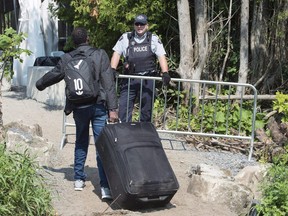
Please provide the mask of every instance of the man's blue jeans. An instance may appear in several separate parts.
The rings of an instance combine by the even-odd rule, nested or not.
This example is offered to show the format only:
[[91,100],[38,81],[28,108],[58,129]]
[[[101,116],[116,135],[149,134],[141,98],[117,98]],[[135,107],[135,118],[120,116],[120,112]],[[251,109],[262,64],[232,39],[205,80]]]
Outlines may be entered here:
[[[76,138],[74,156],[74,179],[76,180],[80,179],[85,181],[86,177],[84,170],[84,168],[88,152],[89,140],[89,132],[90,122],[91,122],[93,133],[95,143],[100,133],[106,122],[107,116],[107,111],[104,104],[94,104],[88,107],[73,109],[73,117],[75,122],[76,128]],[[109,187],[107,179],[99,156],[97,151],[96,155],[96,159],[99,173],[100,183],[100,187]]]

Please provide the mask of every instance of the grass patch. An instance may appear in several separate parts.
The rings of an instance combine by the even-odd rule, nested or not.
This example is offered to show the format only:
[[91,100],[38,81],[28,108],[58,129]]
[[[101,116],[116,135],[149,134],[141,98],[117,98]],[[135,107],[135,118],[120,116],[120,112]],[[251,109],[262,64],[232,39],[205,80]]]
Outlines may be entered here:
[[27,150],[22,154],[6,150],[5,144],[0,144],[0,211],[0,215],[26,215],[33,216],[37,215],[42,216],[55,215],[51,202],[51,194],[45,184],[44,177],[40,174],[42,169],[29,154]]

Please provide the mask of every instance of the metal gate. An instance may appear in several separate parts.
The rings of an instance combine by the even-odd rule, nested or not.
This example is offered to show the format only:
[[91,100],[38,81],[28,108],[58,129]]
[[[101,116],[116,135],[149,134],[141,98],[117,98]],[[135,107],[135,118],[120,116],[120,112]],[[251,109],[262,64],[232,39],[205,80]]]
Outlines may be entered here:
[[[145,80],[153,80],[153,88],[152,95],[155,100],[153,101],[152,118],[152,122],[156,127],[158,132],[199,136],[210,137],[248,140],[250,144],[248,160],[251,160],[253,151],[255,124],[257,103],[257,91],[255,87],[249,84],[245,84],[229,82],[224,82],[171,78],[171,84],[168,88],[163,86],[160,77],[133,76],[129,75],[119,75],[116,82],[118,91],[122,79],[127,79],[129,85],[132,79],[137,79],[141,80],[139,98],[134,107],[132,121],[139,121],[141,114],[141,109],[142,87]],[[64,147],[67,135],[66,128],[71,126],[75,127],[74,123],[67,121],[66,115],[63,115],[63,134],[60,149]],[[194,92],[198,92],[198,96],[199,100],[194,96]],[[236,91],[241,93],[236,95]]]

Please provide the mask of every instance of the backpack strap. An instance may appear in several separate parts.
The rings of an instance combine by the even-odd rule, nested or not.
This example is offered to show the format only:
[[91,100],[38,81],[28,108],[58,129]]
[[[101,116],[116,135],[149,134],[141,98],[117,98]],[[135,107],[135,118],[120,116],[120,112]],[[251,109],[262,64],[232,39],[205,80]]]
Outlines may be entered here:
[[[75,49],[61,56],[61,59],[64,63],[64,65],[71,59],[76,55],[80,53],[82,51],[77,50],[79,49]],[[84,53],[88,51],[89,51],[88,56],[86,53],[86,55],[87,57],[91,55],[91,54],[97,49],[93,48],[94,47],[89,47],[86,51],[82,52]],[[91,50],[89,49],[95,49],[92,53],[92,50],[90,51]]]
[[[65,55],[61,56],[62,61],[66,62],[62,65],[66,65],[70,59],[71,59],[76,55],[80,53],[82,53],[88,58],[97,50],[99,49],[92,47],[90,47],[85,50],[80,50],[76,49],[70,52]],[[92,75],[95,81],[96,77],[95,73],[92,73]],[[91,61],[92,62],[93,62],[92,58]],[[93,67],[94,69],[94,64]]]
[[89,47],[91,48],[88,48],[85,52],[87,56],[91,56],[97,49],[93,47]]
[[[88,59],[91,55],[92,57],[92,55],[97,49],[93,47],[89,47],[85,52],[84,50],[84,53]],[[92,67],[93,67],[93,71],[91,71],[92,73],[93,79],[96,80],[95,68],[93,59],[91,59]]]

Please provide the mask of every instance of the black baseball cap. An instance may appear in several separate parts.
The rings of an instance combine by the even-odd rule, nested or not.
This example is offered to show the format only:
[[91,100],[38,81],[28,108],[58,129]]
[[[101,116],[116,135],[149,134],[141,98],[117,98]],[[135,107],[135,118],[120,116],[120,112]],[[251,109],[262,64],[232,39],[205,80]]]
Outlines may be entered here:
[[147,16],[143,14],[140,14],[136,16],[134,22],[134,24],[139,23],[146,25],[147,23]]

